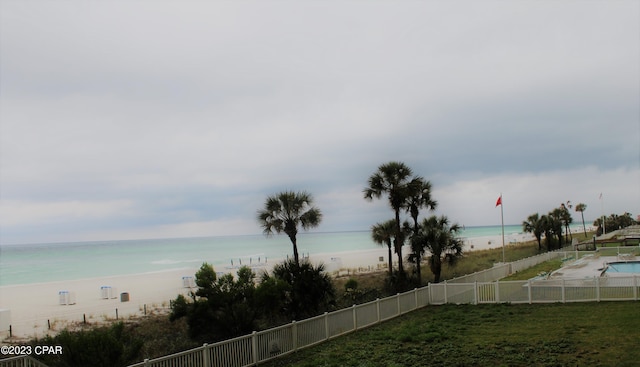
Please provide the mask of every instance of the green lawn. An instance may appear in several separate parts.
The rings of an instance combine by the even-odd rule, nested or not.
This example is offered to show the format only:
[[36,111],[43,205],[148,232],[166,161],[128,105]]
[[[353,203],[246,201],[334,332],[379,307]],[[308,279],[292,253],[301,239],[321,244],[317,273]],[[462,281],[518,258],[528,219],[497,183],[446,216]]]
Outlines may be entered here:
[[306,349],[263,365],[268,367],[279,366],[511,366],[637,366],[640,360],[640,350],[637,346],[640,335],[640,304],[636,302],[588,303],[523,305],[500,304],[496,305],[455,305],[431,306],[389,321],[379,325],[340,337],[315,347]]

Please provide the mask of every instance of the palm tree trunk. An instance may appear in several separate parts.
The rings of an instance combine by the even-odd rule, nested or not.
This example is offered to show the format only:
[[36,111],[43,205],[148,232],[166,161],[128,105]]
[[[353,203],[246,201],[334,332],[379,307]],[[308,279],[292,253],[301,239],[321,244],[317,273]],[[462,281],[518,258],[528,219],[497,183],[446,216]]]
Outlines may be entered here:
[[[416,266],[417,284],[419,288],[421,285],[421,251],[418,251],[415,255]],[[413,234],[416,235],[418,231],[418,219],[416,215],[414,218],[413,216],[414,222],[414,230]]]
[[586,232],[586,229],[584,217],[584,211],[581,211],[581,215],[583,224],[583,231],[585,236],[585,240],[587,236]]
[[392,256],[392,244],[390,240],[389,240],[387,245],[388,247],[388,267],[389,275],[392,275],[393,271]]
[[294,259],[296,266],[299,267],[299,255],[298,251],[297,244],[296,236],[290,234],[288,235],[293,245]]
[[547,247],[547,251],[552,251],[552,236],[550,232],[545,232],[545,239]]
[[400,218],[399,209],[395,209],[396,229],[396,235],[394,239],[395,245],[395,249],[398,256],[399,272],[400,276],[404,276],[403,262],[402,253],[402,245],[400,242],[402,234],[401,233]]
[[418,254],[416,258],[416,266],[417,284],[419,288],[421,285],[421,256]]
[[434,275],[434,283],[438,283],[440,282],[442,266],[439,258],[437,259],[434,258],[431,270]]

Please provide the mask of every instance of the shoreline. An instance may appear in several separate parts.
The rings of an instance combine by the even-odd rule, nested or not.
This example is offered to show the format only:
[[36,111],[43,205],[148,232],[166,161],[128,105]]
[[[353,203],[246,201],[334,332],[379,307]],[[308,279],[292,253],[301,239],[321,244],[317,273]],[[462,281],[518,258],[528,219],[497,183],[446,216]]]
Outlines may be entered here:
[[[116,275],[69,280],[0,286],[0,313],[5,312],[0,320],[7,320],[5,309],[9,311],[8,321],[11,326],[13,337],[26,338],[40,337],[55,334],[64,328],[84,323],[95,324],[141,316],[146,313],[168,312],[170,301],[181,295],[188,296],[190,291],[195,290],[195,274],[200,266],[122,275]],[[334,277],[355,272],[369,272],[386,271],[388,264],[388,248],[380,246],[372,249],[310,254],[304,254],[314,264],[325,263],[325,270]],[[478,251],[502,247],[502,236],[486,236],[484,237],[464,238],[464,251]],[[269,259],[267,263],[257,263],[250,266],[259,277],[263,270],[271,271],[272,267],[285,259]],[[530,240],[535,238],[527,234],[505,234],[505,246]],[[240,266],[219,268],[214,267],[217,273],[235,273]],[[1,330],[0,337],[3,340],[9,336],[8,330]],[[73,298],[74,304],[60,304]],[[101,298],[110,292],[108,300]],[[398,261],[394,252],[394,264]],[[410,250],[405,246],[405,255]],[[71,292],[61,295],[61,291]],[[0,325],[3,329],[7,325]]]

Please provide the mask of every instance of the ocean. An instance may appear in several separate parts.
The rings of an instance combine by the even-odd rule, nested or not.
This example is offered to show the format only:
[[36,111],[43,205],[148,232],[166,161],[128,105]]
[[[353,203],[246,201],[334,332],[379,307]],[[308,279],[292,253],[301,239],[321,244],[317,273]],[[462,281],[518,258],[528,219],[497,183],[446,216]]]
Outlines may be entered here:
[[[39,244],[0,245],[0,286],[134,274],[164,271],[185,268],[198,268],[204,261],[212,264],[216,271],[223,271],[232,266],[251,264],[285,258],[292,255],[292,245],[286,235],[276,235],[269,237],[262,235],[132,240]],[[371,239],[369,231],[353,231],[355,232],[311,233],[299,233],[298,238],[298,249],[301,254],[334,253],[358,251],[379,248]],[[501,235],[501,226],[485,226],[483,227],[466,227],[460,235],[464,238],[471,238]],[[505,235],[521,233],[523,228],[519,225],[505,226]]]

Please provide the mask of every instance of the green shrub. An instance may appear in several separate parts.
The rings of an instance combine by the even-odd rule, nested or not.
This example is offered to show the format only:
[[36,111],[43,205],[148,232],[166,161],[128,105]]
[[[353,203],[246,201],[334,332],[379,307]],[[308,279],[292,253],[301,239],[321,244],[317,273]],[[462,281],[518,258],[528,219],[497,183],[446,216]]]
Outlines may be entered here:
[[322,264],[314,266],[307,261],[302,261],[299,265],[293,260],[288,260],[274,266],[273,271],[273,275],[264,274],[262,278],[262,283],[272,281],[271,278],[274,278],[276,282],[282,282],[286,285],[281,288],[285,292],[280,295],[281,301],[281,309],[285,316],[291,319],[300,320],[307,317],[314,316],[322,312],[335,308],[335,291],[332,280],[329,275],[325,272]]
[[192,301],[188,302],[184,296],[180,295],[172,302],[170,319],[175,320],[186,316],[190,337],[200,341],[220,340],[249,333],[257,328],[257,319],[258,315],[255,294],[256,287],[255,282],[255,274],[249,267],[243,267],[238,270],[238,276],[237,281],[232,274],[226,274],[218,278],[212,266],[205,262],[196,274],[197,291],[192,296]]
[[42,356],[42,361],[52,367],[59,366],[63,367],[82,366],[111,367],[126,366],[135,362],[143,343],[142,340],[133,337],[128,333],[124,332],[124,324],[120,322],[107,327],[100,327],[85,331],[73,331],[64,330],[54,337],[48,336],[41,340],[34,342],[39,345],[61,346],[64,352],[58,355]]
[[358,287],[358,283],[356,279],[350,278],[345,284],[345,290],[347,291],[352,290],[356,290]]

